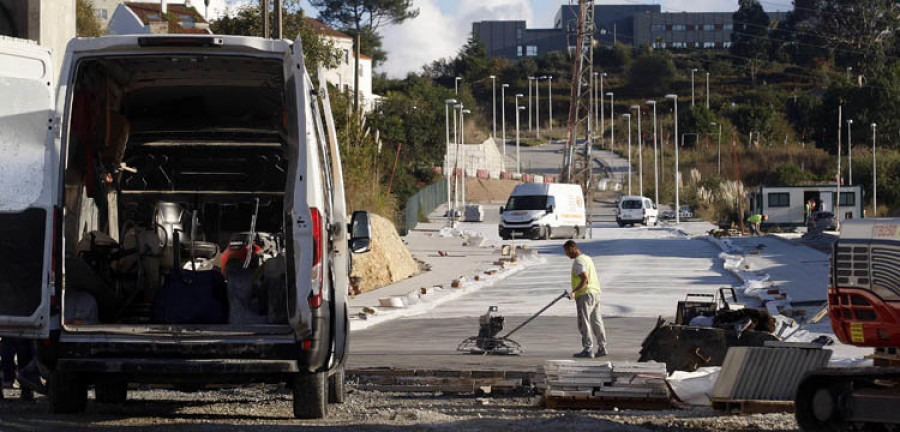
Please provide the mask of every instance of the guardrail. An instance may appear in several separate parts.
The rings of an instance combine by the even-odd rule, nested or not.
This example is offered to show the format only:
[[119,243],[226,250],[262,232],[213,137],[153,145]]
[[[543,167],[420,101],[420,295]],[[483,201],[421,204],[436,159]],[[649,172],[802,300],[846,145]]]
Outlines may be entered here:
[[411,230],[415,228],[419,221],[420,216],[425,217],[435,210],[441,204],[447,201],[447,188],[446,181],[441,180],[419,190],[416,194],[408,198],[404,215],[405,226],[401,229],[401,235],[405,235]]

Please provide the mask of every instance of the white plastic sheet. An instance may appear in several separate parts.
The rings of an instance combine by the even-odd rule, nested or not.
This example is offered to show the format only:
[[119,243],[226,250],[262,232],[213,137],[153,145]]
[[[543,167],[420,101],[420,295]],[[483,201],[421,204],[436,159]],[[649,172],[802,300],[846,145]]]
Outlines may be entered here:
[[721,367],[703,367],[693,372],[675,371],[666,380],[671,389],[680,400],[686,403],[694,405],[702,405],[706,406],[710,405],[709,395],[711,392],[720,373]]

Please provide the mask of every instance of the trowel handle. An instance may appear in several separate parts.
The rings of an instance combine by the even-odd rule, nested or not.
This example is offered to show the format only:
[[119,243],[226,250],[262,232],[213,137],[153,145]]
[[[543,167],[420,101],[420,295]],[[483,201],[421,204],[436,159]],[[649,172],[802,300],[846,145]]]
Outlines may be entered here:
[[507,338],[520,329],[532,321],[556,303],[563,298],[568,296],[568,292],[564,290],[562,294],[551,301],[551,302],[536,313],[521,324],[502,337],[502,339]]

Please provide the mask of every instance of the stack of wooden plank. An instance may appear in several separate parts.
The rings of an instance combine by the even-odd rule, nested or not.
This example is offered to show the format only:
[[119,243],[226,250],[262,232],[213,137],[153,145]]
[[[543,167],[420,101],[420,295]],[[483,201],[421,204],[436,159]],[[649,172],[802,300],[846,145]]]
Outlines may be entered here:
[[548,360],[539,370],[536,380],[537,387],[543,391],[548,407],[575,408],[603,408],[609,406],[640,408],[645,407],[653,409],[669,403],[670,395],[665,381],[666,375],[666,365],[662,363],[655,363],[555,360]]

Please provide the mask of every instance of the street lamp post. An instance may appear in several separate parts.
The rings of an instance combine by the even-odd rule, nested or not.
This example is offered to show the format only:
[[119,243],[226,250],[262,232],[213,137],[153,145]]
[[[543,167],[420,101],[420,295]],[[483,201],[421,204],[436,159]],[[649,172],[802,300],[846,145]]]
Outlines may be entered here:
[[553,129],[553,122],[552,124],[553,119],[552,100],[552,76],[548,76],[548,109],[549,113],[548,122],[548,133],[552,133]]
[[717,164],[717,174],[721,176],[721,143],[722,125],[716,122],[711,122],[710,125],[713,126],[718,126],[719,130],[718,135],[718,142],[717,151],[718,155]]
[[607,92],[606,95],[610,97],[610,112],[611,132],[610,147],[610,151],[614,151],[614,146],[615,142],[614,141],[614,92]]
[[521,94],[515,94],[515,106],[516,128],[516,172],[520,174],[520,155],[519,151],[520,135],[520,131],[519,114],[520,110],[525,110],[525,106],[519,106],[518,102],[519,98],[524,96]]
[[532,82],[535,78],[533,76],[529,76],[528,79],[528,129],[530,133],[532,130]]
[[540,118],[539,111],[540,113],[539,102],[539,96],[540,92],[539,85],[539,81],[543,77],[535,77],[535,118],[536,138],[540,140]]
[[[466,157],[463,157],[462,196],[461,195],[462,202],[462,206],[463,212],[465,212],[466,202],[466,170],[467,166]],[[461,144],[464,144],[464,115],[472,113],[469,109],[460,109],[460,132]]]
[[642,198],[643,196],[643,173],[642,150],[643,139],[641,127],[642,117],[641,107],[638,105],[632,105],[629,109],[637,110],[638,126],[637,136],[639,148],[639,165],[638,169],[639,179],[639,193]]
[[872,169],[873,175],[873,186],[872,190],[873,194],[873,217],[877,217],[877,179],[876,138],[876,123],[871,123],[872,135],[872,145],[873,165]]
[[[691,70],[691,106],[695,106],[694,78],[694,74],[699,70],[695,68]],[[676,138],[677,140],[677,136],[676,134]]]
[[459,191],[460,187],[459,182],[459,176],[457,171],[460,163],[461,153],[458,124],[456,120],[460,115],[458,111],[462,111],[463,104],[459,103],[453,104],[454,112],[454,138],[456,153],[455,162],[453,168],[454,188],[454,194],[453,211],[452,216],[455,220],[457,211],[459,207]]
[[847,144],[848,166],[848,185],[851,186],[853,185],[852,169],[852,138],[851,129],[853,122],[852,118],[847,120],[848,139]]
[[496,75],[490,75],[489,77],[492,82],[492,133],[491,138],[496,139],[497,136],[496,131]]
[[655,198],[654,202],[658,207],[659,203],[659,186],[658,163],[657,130],[657,121],[656,100],[649,100],[645,103],[653,106],[653,128],[654,164],[654,186]]
[[[451,144],[450,139],[449,110],[450,106],[457,103],[457,99],[445,99],[445,114],[446,136],[446,151],[444,169],[447,193],[447,210],[448,218],[452,215],[451,198],[450,175],[451,164],[450,163],[450,146]],[[455,118],[455,111],[454,113],[454,120]]]
[[[600,74],[600,87],[598,97],[599,112],[600,132],[601,130],[600,136],[601,144],[605,133],[605,121],[604,104],[605,98],[603,89],[604,85],[603,78],[607,76],[605,72]],[[595,115],[596,113],[596,106],[595,108]]]
[[463,79],[460,77],[455,77],[454,82],[455,90],[455,94],[458,95],[459,93],[459,82]]
[[506,157],[506,139],[505,116],[505,91],[509,86],[509,84],[502,84],[501,89],[501,120],[502,136],[503,156]]
[[628,139],[627,144],[628,158],[628,195],[632,195],[632,173],[631,150],[631,117],[630,113],[621,115],[627,120],[628,128]]
[[675,145],[675,208],[676,224],[680,224],[680,204],[679,197],[680,192],[679,169],[679,152],[677,140],[678,134],[678,118],[677,99],[677,95],[673,94],[669,94],[664,97],[673,100],[674,110],[674,128],[676,144]]

